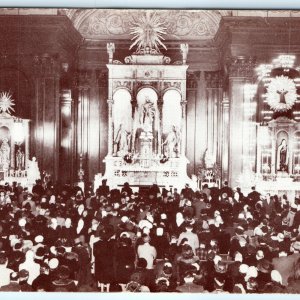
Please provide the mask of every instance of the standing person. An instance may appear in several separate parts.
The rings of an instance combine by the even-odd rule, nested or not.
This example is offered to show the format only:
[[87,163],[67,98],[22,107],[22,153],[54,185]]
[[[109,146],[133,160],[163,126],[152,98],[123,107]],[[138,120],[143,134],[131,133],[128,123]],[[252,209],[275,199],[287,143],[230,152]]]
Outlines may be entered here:
[[155,258],[156,260],[157,253],[156,249],[154,246],[150,245],[150,236],[146,234],[145,233],[142,237],[143,241],[143,244],[138,246],[137,250],[137,254],[138,258],[142,258],[146,259],[147,263],[147,269],[152,270],[153,268]]
[[9,284],[10,282],[10,274],[13,273],[13,270],[8,268],[7,269],[8,259],[5,254],[6,253],[0,253],[0,288]]
[[198,235],[192,232],[193,228],[193,225],[189,224],[187,224],[185,228],[186,230],[186,231],[181,233],[179,236],[177,243],[177,247],[178,246],[180,245],[182,240],[185,238],[187,239],[187,242],[191,247],[195,255],[197,249],[199,248],[199,240]]
[[28,250],[26,253],[25,258],[25,262],[19,265],[19,271],[23,270],[27,270],[29,272],[28,283],[29,284],[31,285],[34,279],[36,279],[40,274],[40,265],[34,261],[34,253],[32,250]]
[[87,285],[91,282],[91,270],[90,255],[88,249],[84,246],[82,244],[79,237],[78,237],[74,239],[75,245],[75,246],[73,250],[78,256],[78,267],[77,276],[78,286]]
[[134,270],[135,254],[130,237],[129,233],[126,232],[122,234],[118,242],[118,245],[116,249],[116,278],[117,282],[124,285],[128,283],[131,276]]
[[97,281],[100,286],[101,292],[105,292],[104,291],[105,286],[108,293],[110,289],[110,284],[114,282],[114,267],[115,245],[115,241],[111,238],[114,234],[112,226],[106,226],[100,234],[100,240],[94,243],[93,251],[95,258],[95,276]]

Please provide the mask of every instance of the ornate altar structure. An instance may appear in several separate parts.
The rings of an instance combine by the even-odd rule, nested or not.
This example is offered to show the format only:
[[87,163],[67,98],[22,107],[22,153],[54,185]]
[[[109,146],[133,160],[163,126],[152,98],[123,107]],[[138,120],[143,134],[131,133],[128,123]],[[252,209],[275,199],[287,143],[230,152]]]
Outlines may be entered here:
[[21,183],[25,185],[27,182],[27,164],[29,157],[29,120],[18,118],[10,114],[10,110],[13,110],[12,106],[14,105],[13,101],[10,97],[10,94],[6,92],[1,92],[0,95],[0,182],[4,184],[6,182],[12,183],[13,181]]
[[257,164],[257,187],[261,190],[273,192],[279,194],[288,193],[292,200],[300,191],[300,124],[296,121],[282,117],[269,122],[268,126],[258,126]]
[[[118,187],[127,182],[134,187],[155,185],[182,188],[187,182],[191,186],[196,185],[187,175],[187,167],[188,161],[185,156],[186,140],[186,72],[188,67],[186,61],[188,50],[188,45],[182,43],[181,48],[182,60],[171,65],[171,59],[163,55],[158,49],[158,45],[165,47],[160,40],[159,29],[152,27],[156,21],[155,16],[150,16],[148,12],[146,18],[142,21],[147,23],[149,27],[136,24],[136,40],[131,46],[137,46],[136,52],[125,58],[124,63],[112,59],[115,48],[113,43],[107,45],[109,60],[107,67],[109,71],[108,109],[108,153],[104,161],[106,165],[106,170],[103,178],[107,179],[110,187]],[[99,185],[101,178],[96,175],[95,188]],[[147,30],[147,34],[140,36],[140,30]]]

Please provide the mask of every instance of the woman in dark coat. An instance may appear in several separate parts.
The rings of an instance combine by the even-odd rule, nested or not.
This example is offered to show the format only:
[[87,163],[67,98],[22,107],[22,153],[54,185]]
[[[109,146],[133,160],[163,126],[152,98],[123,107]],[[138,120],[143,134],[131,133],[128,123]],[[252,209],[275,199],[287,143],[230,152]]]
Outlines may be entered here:
[[123,284],[127,284],[129,281],[130,277],[134,270],[135,254],[130,238],[122,236],[121,237],[118,244],[118,245],[116,249],[116,278],[117,282]]
[[115,244],[115,240],[111,239],[114,233],[112,226],[107,226],[109,227],[104,228],[100,235],[100,240],[94,244],[93,251],[95,258],[95,275],[96,279],[100,285],[101,292],[103,292],[106,285],[107,292],[109,292],[110,284],[114,282],[114,270]]

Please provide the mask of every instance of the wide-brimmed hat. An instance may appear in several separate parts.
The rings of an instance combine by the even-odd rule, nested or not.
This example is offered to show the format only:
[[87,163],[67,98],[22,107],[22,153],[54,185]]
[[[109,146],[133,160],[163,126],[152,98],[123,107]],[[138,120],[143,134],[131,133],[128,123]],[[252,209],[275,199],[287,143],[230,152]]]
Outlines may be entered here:
[[294,241],[296,242],[292,243],[291,247],[295,250],[298,251],[300,251],[300,241]]
[[273,267],[272,263],[265,259],[263,259],[259,261],[257,267],[258,271],[262,272],[263,273],[269,273],[271,272]]

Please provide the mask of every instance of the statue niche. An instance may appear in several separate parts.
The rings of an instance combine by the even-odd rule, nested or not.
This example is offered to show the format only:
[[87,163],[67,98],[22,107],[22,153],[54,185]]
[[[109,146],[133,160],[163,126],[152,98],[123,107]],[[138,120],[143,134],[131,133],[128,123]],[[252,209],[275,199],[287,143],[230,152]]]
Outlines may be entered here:
[[114,102],[113,116],[114,120],[114,129],[113,152],[113,156],[123,157],[131,151],[130,146],[131,133],[132,125],[132,119],[131,114],[132,116],[131,99],[131,95],[127,89],[121,88],[116,91],[113,96]]
[[132,139],[132,153],[139,157],[147,158],[151,158],[156,156],[160,154],[160,126],[159,128],[160,120],[159,113],[157,105],[157,94],[153,89],[149,88],[143,88],[138,92],[137,97],[137,106],[134,113],[134,125]]

